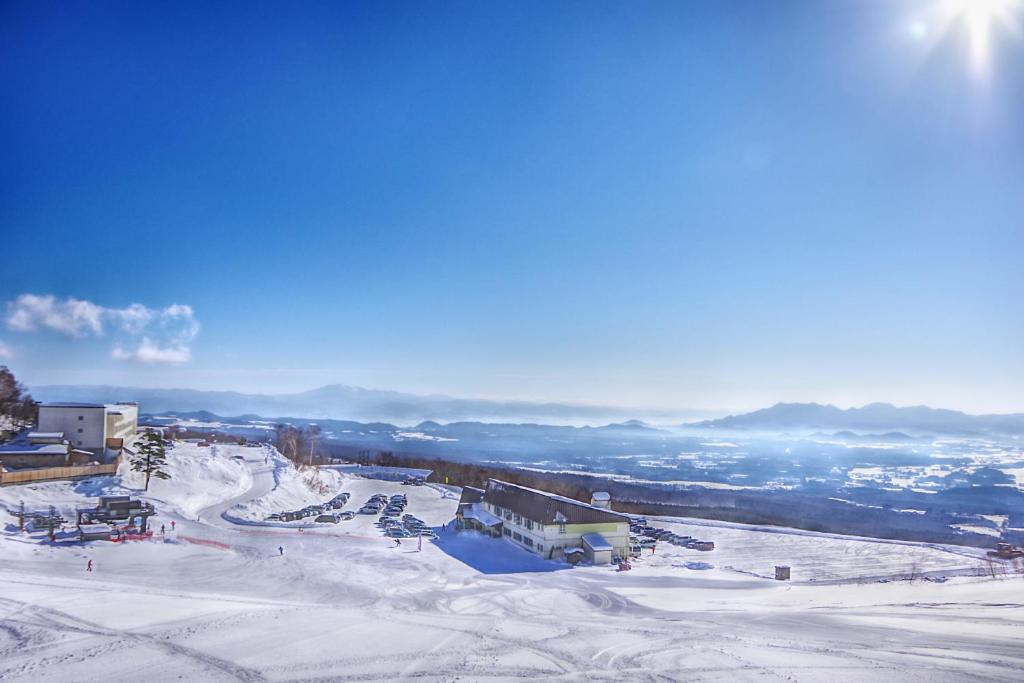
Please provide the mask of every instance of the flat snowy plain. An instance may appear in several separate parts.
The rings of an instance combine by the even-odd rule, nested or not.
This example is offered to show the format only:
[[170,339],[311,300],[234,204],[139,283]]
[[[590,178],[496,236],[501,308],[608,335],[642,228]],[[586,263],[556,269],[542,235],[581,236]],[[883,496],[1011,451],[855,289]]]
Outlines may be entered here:
[[[409,512],[438,527],[453,519],[457,494],[440,486],[411,487],[323,471],[313,479],[263,448],[179,444],[170,454],[173,480],[153,482],[149,495],[168,531],[166,541],[49,545],[40,533],[20,534],[6,514],[0,544],[0,681],[369,680],[480,681],[518,679],[640,681],[891,681],[1024,680],[1024,579],[1017,575],[995,579],[964,575],[984,568],[983,553],[974,549],[887,542],[692,520],[659,520],[656,524],[717,542],[709,554],[661,545],[624,573],[605,567],[569,567],[535,558],[505,542],[441,530],[438,542],[394,544],[376,531],[372,515],[333,525],[258,525],[265,513],[324,501],[343,489],[353,495],[345,509],[357,509],[372,492],[408,494]],[[65,514],[105,493],[139,493],[139,475],[126,471],[118,477],[0,489],[0,507],[57,505]],[[792,564],[794,580],[786,584],[767,579],[774,564]],[[951,577],[946,583],[879,579],[924,573]]]

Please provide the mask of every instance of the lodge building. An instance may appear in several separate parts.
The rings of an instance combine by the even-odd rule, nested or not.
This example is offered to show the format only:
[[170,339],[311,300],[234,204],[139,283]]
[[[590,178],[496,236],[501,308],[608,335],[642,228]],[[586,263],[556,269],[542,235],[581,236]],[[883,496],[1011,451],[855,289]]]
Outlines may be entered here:
[[460,528],[472,529],[509,540],[526,550],[548,559],[566,559],[573,561],[581,555],[594,564],[609,564],[614,556],[628,557],[629,541],[629,517],[610,510],[610,500],[607,494],[595,493],[590,504],[569,498],[490,478],[485,489],[464,487],[457,512]]

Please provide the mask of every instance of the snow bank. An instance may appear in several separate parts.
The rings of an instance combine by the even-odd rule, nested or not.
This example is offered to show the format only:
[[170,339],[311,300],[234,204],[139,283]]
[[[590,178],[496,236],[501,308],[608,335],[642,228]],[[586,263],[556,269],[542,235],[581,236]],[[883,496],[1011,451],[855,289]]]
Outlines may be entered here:
[[[241,495],[250,489],[253,481],[251,472],[242,458],[257,448],[219,444],[204,448],[190,442],[177,442],[167,453],[167,472],[172,476],[168,481],[152,477],[146,497],[156,504],[159,510],[172,510],[186,518],[195,518],[205,508]],[[122,484],[131,494],[139,495],[143,493],[144,477],[142,473],[132,471],[129,463],[123,462],[119,472]]]

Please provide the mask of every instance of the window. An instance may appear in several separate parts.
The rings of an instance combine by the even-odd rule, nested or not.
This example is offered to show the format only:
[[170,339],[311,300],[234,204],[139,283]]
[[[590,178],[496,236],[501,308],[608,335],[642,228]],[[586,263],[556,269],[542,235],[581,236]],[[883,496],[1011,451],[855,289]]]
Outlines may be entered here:
[[82,428],[78,428],[77,432],[80,434],[83,433],[83,429]]
[[77,440],[77,445],[81,446],[82,445],[82,441],[80,439],[78,442]]
[[523,542],[526,546],[531,547],[533,547],[534,543],[532,539],[528,537],[523,537]]
[[514,523],[517,524],[521,524],[522,520],[521,516],[518,514],[514,514]]
[[533,527],[533,523],[531,520],[527,519],[525,521],[525,525],[527,529],[532,529]]
[[80,415],[78,417],[78,421],[82,421],[84,420],[84,416]]
[[522,541],[523,538],[521,534],[517,532],[513,532],[512,536],[514,540],[518,541]]
[[501,516],[502,512],[502,508],[501,507],[496,505],[492,505],[493,511],[495,515]]
[[539,552],[543,552],[544,548],[543,544],[538,543],[536,547]]
[[505,536],[511,536],[512,534],[511,530],[507,528],[504,528],[503,531]]

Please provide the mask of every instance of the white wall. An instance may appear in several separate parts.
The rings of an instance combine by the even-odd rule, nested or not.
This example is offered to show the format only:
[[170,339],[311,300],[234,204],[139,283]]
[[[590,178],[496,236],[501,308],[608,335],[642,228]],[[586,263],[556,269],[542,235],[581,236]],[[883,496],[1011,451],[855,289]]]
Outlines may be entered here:
[[136,436],[138,421],[138,409],[137,405],[117,404],[112,404],[107,406],[108,415],[107,422],[106,438],[123,438],[126,445],[130,444]]
[[39,410],[39,423],[37,429],[42,432],[62,432],[73,447],[93,450],[105,448],[106,412],[105,407],[76,407],[48,406],[42,405]]

